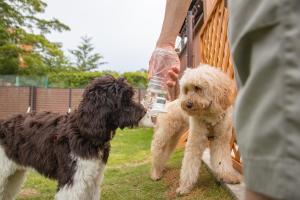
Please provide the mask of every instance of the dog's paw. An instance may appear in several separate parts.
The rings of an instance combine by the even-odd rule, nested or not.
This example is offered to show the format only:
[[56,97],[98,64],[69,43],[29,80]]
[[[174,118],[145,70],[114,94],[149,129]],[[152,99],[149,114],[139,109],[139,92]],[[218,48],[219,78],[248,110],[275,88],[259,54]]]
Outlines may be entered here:
[[241,182],[242,178],[242,176],[236,173],[224,173],[218,177],[218,180],[225,183],[232,184],[237,184]]
[[189,187],[181,187],[181,186],[177,188],[176,191],[177,196],[181,196],[189,194],[191,190]]
[[162,172],[158,172],[157,170],[152,170],[151,175],[152,176],[150,176],[152,180],[157,181],[161,179],[163,174]]

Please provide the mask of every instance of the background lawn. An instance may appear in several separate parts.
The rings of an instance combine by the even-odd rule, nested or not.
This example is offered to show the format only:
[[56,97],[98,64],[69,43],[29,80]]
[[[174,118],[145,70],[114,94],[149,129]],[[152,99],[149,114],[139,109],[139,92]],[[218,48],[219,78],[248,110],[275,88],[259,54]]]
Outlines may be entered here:
[[[150,164],[150,146],[152,135],[152,129],[126,129],[128,130],[118,131],[112,143],[112,148],[105,174],[104,181],[102,185],[102,199],[113,200],[154,200],[171,199],[194,200],[198,199],[205,200],[209,200],[218,199],[222,200],[233,199],[226,190],[219,185],[203,165],[200,173],[200,177],[196,187],[189,196],[181,197],[176,197],[175,191],[178,185],[181,162],[183,154],[182,150],[177,150],[171,159],[168,165],[168,169],[164,177],[161,181],[155,182],[149,178]],[[44,178],[34,172],[29,172],[26,183],[23,188],[18,200],[44,200],[53,199],[56,189],[56,182]]]

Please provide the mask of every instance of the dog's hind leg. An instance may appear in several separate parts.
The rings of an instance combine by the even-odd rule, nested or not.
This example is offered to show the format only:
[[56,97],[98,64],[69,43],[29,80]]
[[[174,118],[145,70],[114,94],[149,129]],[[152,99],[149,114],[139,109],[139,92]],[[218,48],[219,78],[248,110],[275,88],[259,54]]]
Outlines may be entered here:
[[154,134],[151,146],[152,160],[151,178],[154,180],[158,180],[162,177],[165,166],[171,154],[174,150],[177,144],[180,137],[188,127],[188,116],[184,113],[178,100],[168,103],[166,107],[167,113],[162,114],[158,115],[156,126],[155,134]]
[[158,180],[162,177],[164,168],[165,168],[165,165],[176,146],[180,137],[183,133],[183,131],[179,130],[178,132],[178,130],[174,133],[172,129],[167,130],[163,129],[158,129],[155,134],[151,145],[152,158],[152,162],[151,177],[154,180]]

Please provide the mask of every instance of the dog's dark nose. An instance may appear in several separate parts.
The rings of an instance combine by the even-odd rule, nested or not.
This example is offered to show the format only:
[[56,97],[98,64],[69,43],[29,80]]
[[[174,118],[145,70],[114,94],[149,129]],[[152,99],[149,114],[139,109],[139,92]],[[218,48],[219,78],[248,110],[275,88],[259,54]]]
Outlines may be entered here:
[[186,103],[186,107],[190,109],[193,107],[193,102],[189,101]]

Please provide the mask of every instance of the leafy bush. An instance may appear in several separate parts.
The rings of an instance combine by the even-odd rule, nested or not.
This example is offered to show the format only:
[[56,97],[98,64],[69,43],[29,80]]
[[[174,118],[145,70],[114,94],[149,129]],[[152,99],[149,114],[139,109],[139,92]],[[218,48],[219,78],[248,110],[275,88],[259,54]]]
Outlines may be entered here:
[[113,71],[91,72],[69,71],[67,72],[49,73],[48,76],[48,87],[70,88],[82,88],[86,86],[90,81],[96,78],[104,75],[109,74],[117,78],[119,77],[123,77],[127,79],[130,84],[135,87],[141,87],[145,88],[147,85],[148,80],[147,79],[147,73],[143,72],[126,72],[122,74]]
[[48,76],[48,87],[70,88],[80,88],[84,87],[93,79],[103,75],[101,72],[60,72],[56,73],[50,73]]
[[138,71],[136,72],[125,72],[122,76],[127,79],[130,84],[136,87],[141,87],[145,88],[147,85],[148,81],[147,77],[147,73]]

